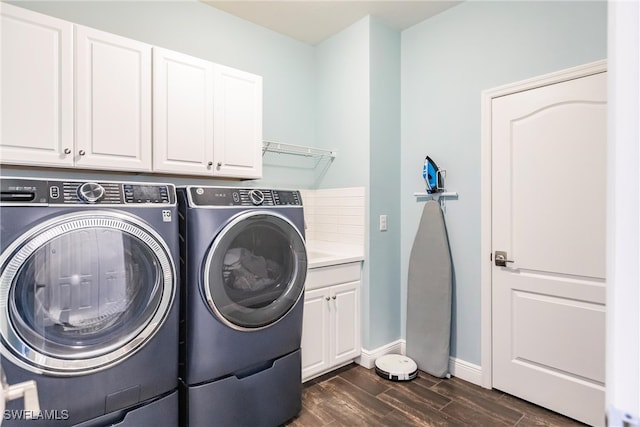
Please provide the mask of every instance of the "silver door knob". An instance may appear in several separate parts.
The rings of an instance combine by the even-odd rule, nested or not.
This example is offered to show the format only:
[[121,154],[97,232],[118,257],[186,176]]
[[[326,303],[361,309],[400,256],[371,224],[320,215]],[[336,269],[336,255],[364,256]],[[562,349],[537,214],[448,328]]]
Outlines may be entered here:
[[331,299],[336,300],[337,297],[335,295],[331,297],[333,298]]
[[64,149],[64,154],[71,154],[71,149],[67,148]]
[[326,301],[330,301],[330,297],[326,296],[328,297],[325,297]]
[[496,266],[505,267],[507,266],[507,263],[513,263],[514,261],[508,259],[507,252],[503,251],[496,251],[495,254],[495,264]]
[[80,150],[79,153],[80,156],[83,156],[87,153],[83,150]]
[[211,167],[213,165],[213,161],[212,163],[211,161],[207,163],[207,167]]

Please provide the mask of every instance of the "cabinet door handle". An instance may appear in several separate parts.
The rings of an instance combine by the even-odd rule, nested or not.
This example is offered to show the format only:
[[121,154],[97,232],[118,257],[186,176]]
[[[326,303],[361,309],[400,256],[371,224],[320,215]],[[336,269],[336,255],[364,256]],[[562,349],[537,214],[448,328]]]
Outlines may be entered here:
[[337,297],[335,295],[331,297],[333,300],[336,300]]
[[330,301],[330,297],[326,296],[328,297],[325,297],[326,301]]
[[69,155],[67,154],[71,154],[71,149],[67,148],[64,149],[64,154]]
[[80,156],[83,156],[87,153],[83,150],[80,150],[79,153]]
[[217,165],[218,169],[219,168],[222,166],[222,162],[218,162]]
[[214,164],[212,163],[214,162],[210,161],[207,163],[207,167],[210,167]]

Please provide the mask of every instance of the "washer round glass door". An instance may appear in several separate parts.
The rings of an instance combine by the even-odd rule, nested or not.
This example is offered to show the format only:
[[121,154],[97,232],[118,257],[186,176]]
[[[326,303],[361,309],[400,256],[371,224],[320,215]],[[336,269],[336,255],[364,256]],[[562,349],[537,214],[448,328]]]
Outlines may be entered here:
[[0,277],[0,329],[3,356],[33,372],[64,376],[94,372],[117,364],[137,351],[158,331],[171,307],[175,290],[175,269],[164,240],[143,222],[127,214],[101,211],[62,215],[33,228],[10,245],[1,255],[2,273]]
[[293,308],[303,293],[307,270],[307,257],[303,237],[293,223],[283,216],[276,213],[265,211],[250,211],[234,217],[216,237],[207,254],[204,275],[204,290],[209,306],[221,321],[230,327],[240,330],[253,330],[267,327],[281,319]]

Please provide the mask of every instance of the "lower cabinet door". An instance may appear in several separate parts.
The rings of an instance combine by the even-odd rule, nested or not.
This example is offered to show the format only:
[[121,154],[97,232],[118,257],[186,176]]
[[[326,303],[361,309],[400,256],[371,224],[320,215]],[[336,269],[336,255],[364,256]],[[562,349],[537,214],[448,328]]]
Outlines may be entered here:
[[329,293],[328,289],[324,288],[305,292],[304,314],[303,321],[302,344],[302,379],[304,380],[316,374],[325,370],[329,367],[329,329],[330,325],[329,312]]
[[360,336],[359,287],[359,282],[353,282],[333,286],[331,289],[331,310],[334,324],[331,329],[333,333],[332,338],[332,342],[331,363],[336,365],[353,359],[359,356],[361,352]]
[[302,377],[303,381],[328,371],[332,368],[353,360],[361,354],[359,293],[360,281],[306,291],[304,311],[302,341]]

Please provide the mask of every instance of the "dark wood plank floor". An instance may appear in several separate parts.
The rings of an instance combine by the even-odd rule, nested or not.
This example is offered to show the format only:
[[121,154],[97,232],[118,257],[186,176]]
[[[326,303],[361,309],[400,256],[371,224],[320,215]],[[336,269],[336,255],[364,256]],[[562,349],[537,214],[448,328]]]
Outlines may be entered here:
[[376,375],[374,370],[368,370],[355,363],[334,372],[305,383],[303,387],[303,407],[299,416],[288,423],[289,427],[356,426],[484,426],[490,427],[507,426],[529,427],[536,426],[576,427],[585,425],[496,390],[488,390],[456,378],[442,379],[420,372],[418,378],[409,382],[391,382]]

